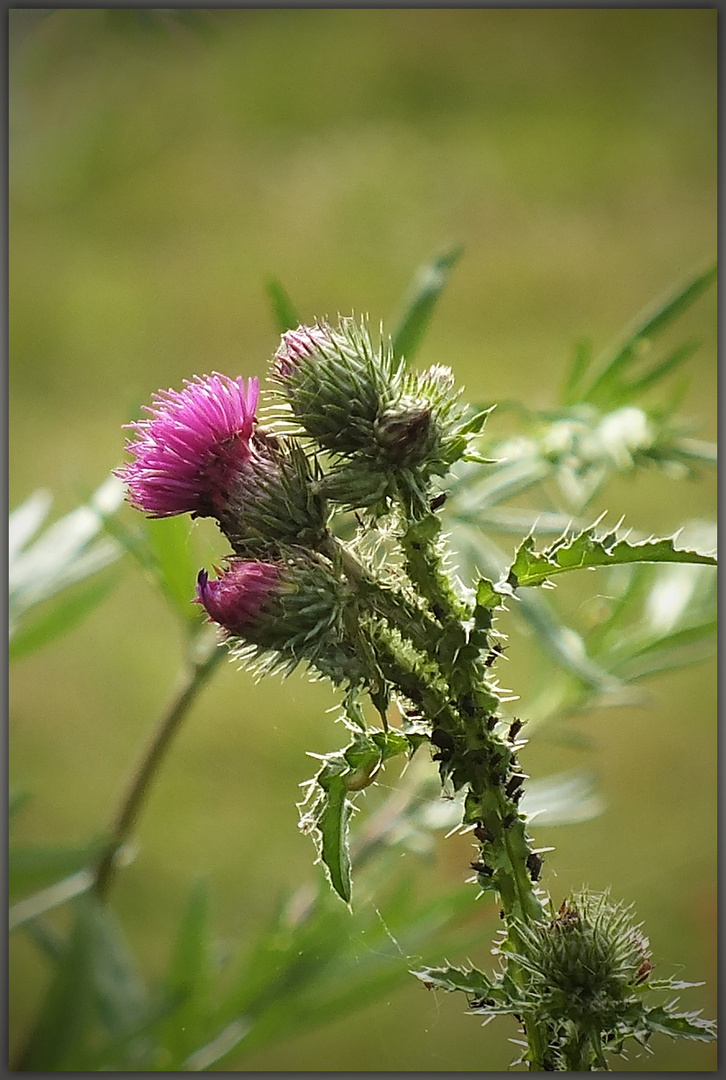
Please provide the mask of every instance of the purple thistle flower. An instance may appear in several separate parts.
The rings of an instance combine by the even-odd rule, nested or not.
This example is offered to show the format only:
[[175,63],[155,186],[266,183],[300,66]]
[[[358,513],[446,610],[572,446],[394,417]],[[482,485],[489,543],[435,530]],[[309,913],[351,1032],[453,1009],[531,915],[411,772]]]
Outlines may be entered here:
[[253,636],[260,623],[264,609],[271,595],[277,591],[280,581],[280,568],[273,564],[258,562],[233,561],[226,573],[214,580],[210,580],[206,571],[202,569],[199,573],[197,581],[197,596],[195,601],[203,606],[212,621],[216,622],[232,635],[242,637]]
[[185,382],[185,389],[162,391],[154,395],[154,405],[144,407],[151,417],[128,425],[135,433],[125,447],[136,459],[115,471],[126,484],[128,497],[132,505],[156,519],[189,512],[195,517],[218,516],[227,504],[231,484],[241,465],[249,459],[251,453],[249,443],[254,428],[259,386],[257,378],[248,379],[246,392],[242,377],[234,379],[215,373]]

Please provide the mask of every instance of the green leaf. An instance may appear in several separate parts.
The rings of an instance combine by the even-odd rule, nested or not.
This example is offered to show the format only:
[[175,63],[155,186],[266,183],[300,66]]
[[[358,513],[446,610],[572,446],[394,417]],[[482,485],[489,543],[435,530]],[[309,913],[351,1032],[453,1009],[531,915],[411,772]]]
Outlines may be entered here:
[[662,379],[676,369],[698,350],[702,343],[698,338],[686,342],[676,348],[661,361],[654,364],[638,377],[624,384],[622,396],[625,400],[630,400]]
[[53,523],[28,545],[29,539],[34,535],[47,512],[48,496],[41,492],[27,500],[12,516],[9,547],[8,610],[11,638],[16,634],[32,608],[103,569],[119,557],[122,551],[117,544],[107,539],[96,539],[105,526],[105,520],[118,509],[123,497],[123,485],[114,477],[109,477],[94,493],[87,502]]
[[200,620],[197,606],[193,604],[195,582],[198,568],[195,561],[191,540],[189,521],[183,516],[162,519],[148,519],[145,523],[148,546],[153,559],[153,572],[163,593],[174,610],[186,623],[195,624]]
[[557,574],[574,569],[584,569],[630,563],[656,563],[660,562],[717,565],[715,556],[678,548],[674,544],[675,538],[651,539],[630,543],[626,539],[618,540],[615,532],[598,537],[593,526],[572,537],[563,536],[542,552],[534,551],[535,537],[528,536],[519,548],[506,580],[507,585],[513,588],[543,584]]
[[157,1033],[168,1057],[165,1061],[165,1068],[173,1070],[181,1067],[187,1057],[206,1039],[206,1001],[210,985],[211,970],[209,890],[205,881],[195,887],[185,910],[164,984],[165,995],[173,1004],[172,1012],[160,1022]]
[[692,279],[683,287],[656,305],[655,309],[642,315],[624,343],[605,364],[604,368],[581,399],[600,405],[609,403],[611,393],[618,390],[624,375],[638,358],[644,345],[654,339],[703,294],[716,279],[718,267],[714,266]]
[[463,252],[462,245],[451,249],[429,263],[425,264],[418,270],[403,304],[404,310],[399,319],[392,337],[393,350],[396,357],[404,357],[410,361],[417,352],[439,296],[448,281],[450,273]]
[[438,968],[424,968],[418,971],[410,972],[429,988],[436,988],[448,991],[462,991],[473,994],[478,997],[487,996],[497,989],[489,977],[475,968],[467,969],[449,966]]
[[612,666],[613,671],[631,681],[641,679],[663,670],[671,671],[679,667],[687,666],[712,656],[717,647],[717,636],[718,620],[713,620],[666,635],[661,639],[639,649],[636,647],[623,657],[616,659]]
[[11,898],[26,895],[36,890],[43,889],[92,865],[101,855],[108,844],[108,838],[101,837],[85,845],[79,846],[51,848],[29,847],[17,847],[9,849],[8,860],[8,871],[9,887]]
[[[480,433],[487,419],[494,409],[494,405],[489,407],[474,410],[471,415],[455,428],[456,433],[460,435],[465,434]],[[496,464],[495,459],[477,459],[480,463],[487,464]]]
[[148,1040],[140,1040],[135,1037],[147,1028],[154,1015],[146,988],[112,915],[92,894],[77,898],[74,919],[67,942],[58,952],[54,972],[36,1024],[18,1066],[21,1071],[95,1071],[99,1068],[139,1070],[149,1052]]
[[582,341],[577,344],[573,361],[561,394],[562,404],[569,405],[576,403],[579,397],[578,388],[591,359],[592,348],[590,342]]
[[19,789],[11,789],[9,793],[8,818],[10,824],[31,797],[31,793],[25,790]]
[[92,938],[89,925],[89,908],[85,905],[79,904],[69,938],[56,967],[27,1044],[16,1067],[17,1071],[57,1071],[78,1069],[86,1032],[91,1021],[93,992],[92,985]]
[[277,278],[269,278],[266,283],[265,288],[272,307],[272,312],[277,328],[281,334],[297,327],[302,323],[288,294]]
[[648,1011],[645,1018],[649,1031],[662,1033],[676,1037],[708,1042],[716,1039],[716,1023],[706,1019],[693,1012],[685,1014],[674,1013],[668,1007],[656,1007]]
[[489,612],[503,604],[503,599],[501,593],[495,590],[493,583],[485,578],[481,578],[476,587],[476,599],[475,618],[477,613],[476,609],[483,609]]
[[44,646],[73,628],[105,600],[119,581],[119,574],[112,574],[101,580],[94,580],[49,600],[41,608],[26,616],[9,640],[9,660],[15,660]]
[[92,978],[94,1007],[102,1028],[112,1039],[126,1039],[146,1024],[150,1002],[145,985],[136,962],[111,911],[92,894],[80,898],[79,905],[85,910],[89,936],[92,942]]
[[317,822],[321,838],[321,857],[328,871],[331,885],[346,904],[350,902],[352,891],[352,883],[350,861],[348,846],[348,824],[352,811],[352,805],[347,798],[347,790],[344,779],[339,776],[331,776],[325,786],[325,795]]
[[342,751],[322,756],[323,765],[316,777],[308,785],[308,794],[301,807],[301,811],[309,800],[313,800],[311,808],[301,813],[300,827],[303,832],[312,832],[333,888],[346,903],[350,902],[352,891],[351,868],[348,847],[348,823],[354,807],[347,794],[369,787],[385,760],[408,752],[412,747],[410,740],[399,731],[373,731],[355,732],[352,742]]

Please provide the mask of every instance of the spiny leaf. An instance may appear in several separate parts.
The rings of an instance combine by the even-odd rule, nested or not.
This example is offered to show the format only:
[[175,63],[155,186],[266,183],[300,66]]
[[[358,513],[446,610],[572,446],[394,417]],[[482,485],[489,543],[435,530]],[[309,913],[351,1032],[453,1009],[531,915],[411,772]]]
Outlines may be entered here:
[[348,797],[349,793],[361,790],[369,786],[384,762],[390,758],[407,752],[412,747],[409,739],[398,731],[374,731],[356,732],[351,743],[342,751],[321,757],[324,765],[309,786],[309,794],[303,805],[316,794],[311,808],[301,814],[300,827],[304,832],[312,832],[318,846],[320,857],[327,870],[332,887],[346,903],[350,902],[352,890],[350,859],[348,848],[348,823],[354,808]]
[[393,349],[395,357],[404,357],[410,361],[417,351],[429,322],[438,297],[447,283],[451,271],[463,252],[463,246],[456,246],[431,262],[425,264],[418,270],[404,303],[404,309],[392,337]]
[[[481,578],[478,583],[476,589],[476,601],[475,618],[479,609],[489,612],[493,609],[502,605],[503,601],[501,593],[496,590],[492,582],[485,578]],[[484,621],[491,623],[491,615],[489,619]]]
[[647,540],[631,543],[624,539],[618,540],[616,532],[597,537],[594,525],[569,539],[565,534],[542,552],[534,551],[535,537],[528,536],[519,548],[506,580],[506,585],[512,588],[542,584],[557,574],[574,569],[584,569],[630,563],[695,563],[716,566],[716,556],[674,547],[675,537]]
[[646,1023],[651,1031],[664,1033],[671,1036],[708,1042],[716,1040],[716,1026],[714,1022],[701,1017],[696,1013],[681,1014],[672,1012],[668,1008],[659,1006],[648,1011],[646,1015]]
[[467,969],[449,966],[438,968],[424,968],[419,971],[410,972],[428,988],[437,988],[449,991],[462,991],[479,996],[485,996],[489,994],[495,989],[495,985],[489,977],[475,968]]

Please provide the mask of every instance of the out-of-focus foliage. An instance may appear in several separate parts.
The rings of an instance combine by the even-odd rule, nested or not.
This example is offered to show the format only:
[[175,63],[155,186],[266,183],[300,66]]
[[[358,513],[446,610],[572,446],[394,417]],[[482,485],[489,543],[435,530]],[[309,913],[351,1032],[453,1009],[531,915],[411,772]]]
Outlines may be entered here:
[[[108,11],[14,9],[11,13],[10,162],[10,318],[11,506],[43,486],[62,515],[122,458],[121,425],[155,389],[209,369],[260,376],[277,340],[274,327],[360,306],[404,330],[406,304],[391,304],[423,255],[463,240],[465,253],[420,347],[421,361],[451,363],[470,400],[498,406],[487,425],[485,455],[504,459],[497,469],[463,468],[445,510],[452,550],[465,581],[497,580],[533,527],[539,550],[565,531],[622,510],[637,536],[662,535],[712,514],[715,417],[713,291],[665,332],[656,355],[638,346],[608,381],[599,378],[633,332],[593,363],[584,344],[566,372],[561,361],[578,333],[599,342],[657,292],[709,260],[715,248],[715,10],[368,10]],[[423,931],[432,953],[403,937],[412,893],[433,906],[466,866],[467,841],[432,842],[431,826],[451,828],[447,803],[425,801],[399,828],[431,858],[389,913],[383,887],[371,887],[378,909],[311,908],[309,969],[287,968],[301,939],[269,919],[269,896],[309,876],[309,843],[295,835],[294,790],[307,773],[303,752],[327,738],[321,715],[331,702],[321,687],[252,685],[241,672],[222,672],[178,742],[138,832],[137,860],[120,875],[114,905],[127,936],[85,896],[100,834],[167,688],[180,637],[191,643],[199,621],[185,581],[220,554],[201,525],[140,522],[114,513],[110,538],[138,541],[123,590],[79,604],[85,623],[70,624],[73,597],[114,581],[111,565],[26,610],[14,640],[52,608],[67,636],[17,659],[11,689],[11,770],[20,790],[33,792],[13,824],[19,929],[12,942],[12,1041],[17,1052],[36,1021],[68,1062],[74,1044],[94,1068],[112,1062],[275,1068],[466,1069],[507,1064],[510,1048],[454,1002],[389,987],[411,967],[440,962],[447,899]],[[701,1000],[711,1014],[715,923],[713,663],[676,669],[711,654],[716,604],[710,567],[619,566],[548,594],[523,592],[504,618],[512,638],[507,675],[522,696],[531,809],[562,810],[560,821],[598,820],[552,833],[542,812],[541,840],[557,847],[556,892],[591,884],[634,899],[662,959],[709,978]],[[320,1033],[285,1042],[298,1011],[310,1028],[320,999],[352,1007],[366,1000],[364,959],[372,963],[369,1010]],[[246,992],[270,1008],[244,1039],[219,949],[225,935]],[[479,944],[453,930],[447,958],[487,966],[491,911],[479,903],[472,912]],[[663,1040],[651,1062],[672,1069],[713,1067],[709,1049],[674,1051]],[[129,1000],[113,1002],[95,993],[112,969]],[[713,527],[706,522],[678,545],[712,550]],[[67,978],[79,980],[78,1015],[63,1015]],[[188,884],[202,873],[213,877],[212,908]],[[68,900],[77,895],[79,933],[67,937]],[[352,824],[363,837],[376,790]],[[59,965],[42,1013],[37,1010],[55,961]],[[635,710],[648,688],[656,709]],[[256,939],[258,968],[242,959]],[[38,528],[44,519],[39,500],[29,503]],[[182,927],[173,961],[170,927]],[[182,1029],[196,1022],[194,1048]]]
[[120,555],[120,547],[104,535],[104,517],[115,512],[123,499],[123,486],[111,476],[94,494],[88,504],[68,514],[48,528],[40,537],[36,536],[50,508],[52,497],[46,490],[37,491],[10,514],[8,538],[8,583],[10,658],[16,658],[45,644],[66,631],[104,599],[115,580],[106,576],[99,581],[88,582],[82,590],[74,590],[72,597],[59,596],[64,590],[91,577],[114,562]]

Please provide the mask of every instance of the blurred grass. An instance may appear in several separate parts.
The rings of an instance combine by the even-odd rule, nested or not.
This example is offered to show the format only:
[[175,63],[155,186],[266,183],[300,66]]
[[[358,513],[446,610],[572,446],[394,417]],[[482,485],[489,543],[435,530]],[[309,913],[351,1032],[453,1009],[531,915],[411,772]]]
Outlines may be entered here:
[[[716,244],[716,13],[714,9],[307,9],[199,11],[198,29],[173,16],[120,10],[10,11],[10,503],[15,505],[41,484],[54,490],[57,514],[75,505],[122,459],[123,424],[154,391],[210,369],[261,376],[277,341],[264,282],[277,276],[304,318],[353,310],[390,320],[417,264],[457,242],[466,248],[431,324],[418,361],[450,363],[473,401],[520,397],[534,406],[548,403],[542,385],[560,386],[564,364],[583,335],[604,347],[647,302],[714,257]],[[220,936],[248,936],[267,911],[270,892],[311,875],[312,847],[296,830],[297,784],[311,772],[305,750],[333,750],[342,735],[324,714],[334,696],[300,678],[257,686],[230,667],[220,672],[184,728],[140,822],[138,859],[117,884],[118,908],[153,971],[163,966],[191,881],[210,874]],[[550,888],[558,893],[586,882],[634,902],[662,962],[683,963],[685,978],[710,980],[698,1003],[715,1013],[714,663],[655,684],[657,709],[611,713],[588,720],[611,809],[596,823],[553,830]],[[180,640],[171,617],[135,570],[107,604],[63,642],[13,667],[10,758],[14,782],[34,792],[17,823],[19,841],[82,842],[104,825],[173,681]],[[243,1069],[478,1070],[492,1040],[504,1066],[510,1055],[503,1036],[462,1015],[462,1002],[437,999],[413,986],[331,1029],[242,1060]],[[635,526],[670,531],[686,517],[713,514],[713,486],[648,477],[608,491],[608,506]],[[716,435],[715,330],[694,358],[685,411]],[[11,1038],[23,1031],[44,979],[30,945],[13,942]],[[713,1069],[714,1050],[664,1042],[641,1064],[671,1071]],[[707,295],[679,327],[684,337],[714,325],[715,295]],[[448,840],[430,876],[439,884],[462,871],[461,852]],[[222,551],[212,530],[188,524],[200,565]],[[566,752],[532,747],[530,773],[570,765]],[[523,660],[522,680],[547,677]]]

